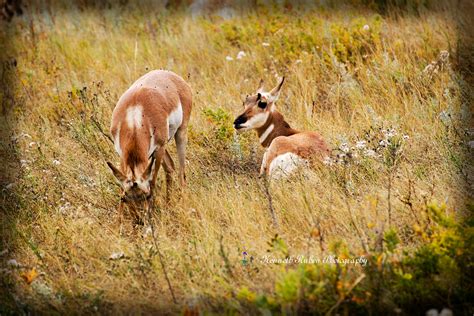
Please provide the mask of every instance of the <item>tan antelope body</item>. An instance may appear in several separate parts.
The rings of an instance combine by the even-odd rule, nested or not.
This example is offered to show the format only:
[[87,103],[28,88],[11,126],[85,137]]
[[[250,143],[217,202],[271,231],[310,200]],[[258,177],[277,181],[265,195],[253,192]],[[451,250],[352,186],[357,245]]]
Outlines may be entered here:
[[244,103],[245,109],[243,113],[237,117],[234,123],[234,127],[239,131],[255,129],[259,138],[261,145],[267,148],[262,161],[260,172],[261,175],[265,174],[273,178],[280,178],[289,175],[298,169],[301,165],[305,165],[315,160],[321,160],[329,155],[329,150],[322,137],[317,132],[305,131],[303,132],[292,129],[284,119],[283,115],[275,110],[275,103],[278,98],[284,77],[279,85],[269,92],[264,92],[262,87],[263,81],[261,83],[256,95],[247,97]]
[[181,185],[185,185],[185,154],[187,139],[187,126],[190,116],[192,105],[192,96],[190,87],[182,78],[170,71],[154,70],[139,78],[120,98],[113,112],[110,131],[114,141],[115,148],[120,157],[120,170],[108,163],[116,178],[120,181],[122,188],[122,202],[147,201],[150,208],[153,198],[153,190],[160,165],[163,164],[166,174],[168,188],[171,182],[171,174],[174,169],[174,164],[166,149],[167,143],[174,137],[176,142],[179,164],[179,177]]

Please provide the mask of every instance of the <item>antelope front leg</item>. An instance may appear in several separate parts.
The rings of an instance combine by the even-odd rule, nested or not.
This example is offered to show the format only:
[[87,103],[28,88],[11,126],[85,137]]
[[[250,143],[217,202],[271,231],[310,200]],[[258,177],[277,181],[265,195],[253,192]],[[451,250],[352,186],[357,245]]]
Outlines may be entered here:
[[150,196],[147,203],[147,207],[150,212],[153,210],[154,204],[154,191],[157,178],[158,172],[163,161],[164,156],[166,152],[165,148],[166,147],[162,146],[160,148],[156,150],[154,154],[155,156],[155,166],[150,184]]
[[171,193],[171,189],[173,181],[172,179],[172,175],[175,169],[174,163],[168,151],[165,151],[165,154],[163,158],[163,167],[165,171],[166,175],[166,203],[169,203]]

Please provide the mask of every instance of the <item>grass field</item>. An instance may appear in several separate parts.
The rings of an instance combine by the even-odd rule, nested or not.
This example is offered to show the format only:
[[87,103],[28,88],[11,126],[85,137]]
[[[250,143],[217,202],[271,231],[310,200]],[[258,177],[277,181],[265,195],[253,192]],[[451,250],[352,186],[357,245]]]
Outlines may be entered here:
[[[58,5],[26,7],[25,14],[2,25],[2,187],[0,263],[2,279],[0,312],[115,313],[185,312],[277,313],[421,314],[431,308],[449,308],[459,313],[472,314],[472,239],[472,93],[472,41],[463,17],[471,5],[462,1],[451,6],[427,9],[420,4],[400,10],[378,10],[377,5],[267,6],[236,8],[232,18],[222,18],[217,10],[194,18],[186,9],[164,10],[156,6],[115,4],[108,8]],[[134,80],[151,69],[169,69],[181,75],[191,85],[194,97],[187,154],[187,186],[181,193],[176,187],[170,205],[164,205],[165,190],[160,185],[154,222],[157,248],[147,227],[117,226],[118,187],[105,161],[118,162],[108,131],[115,102]],[[268,191],[258,173],[263,151],[254,132],[236,135],[231,122],[241,112],[244,95],[254,93],[261,77],[270,89],[283,74],[287,78],[277,105],[293,128],[319,131],[333,150],[332,161],[287,181],[271,182]],[[302,256],[322,259],[329,255],[347,259],[363,256],[369,260],[367,266],[351,264],[272,264],[260,259],[265,256],[282,260]],[[158,249],[162,255],[176,303],[165,280]],[[277,221],[274,226],[269,205],[270,197]],[[242,263],[244,251],[255,260]],[[168,147],[176,161],[174,142]]]

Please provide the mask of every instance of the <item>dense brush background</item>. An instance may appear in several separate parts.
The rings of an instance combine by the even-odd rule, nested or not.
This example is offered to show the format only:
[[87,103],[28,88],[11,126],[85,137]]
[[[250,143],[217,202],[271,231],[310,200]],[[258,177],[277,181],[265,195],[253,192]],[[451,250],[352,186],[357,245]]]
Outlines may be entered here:
[[[0,49],[2,53],[1,180],[0,313],[38,312],[135,313],[159,312],[196,314],[204,311],[236,313],[358,313],[421,314],[431,308],[449,308],[459,314],[473,315],[472,231],[472,72],[471,3],[465,0],[451,3],[362,1],[345,4],[333,1],[310,4],[250,1],[239,5],[219,1],[160,4],[79,1],[75,4],[56,2],[23,5],[23,15],[2,22]],[[177,303],[173,302],[155,244],[147,227],[117,226],[118,187],[105,161],[119,162],[108,133],[112,110],[120,95],[140,76],[152,69],[169,69],[184,77],[192,87],[194,98],[187,153],[187,186],[181,193],[176,187],[170,205],[164,203],[163,179],[159,184],[154,222],[157,242]],[[258,173],[263,151],[254,132],[236,135],[232,127],[233,118],[240,113],[245,96],[254,92],[261,77],[269,90],[283,74],[287,78],[277,105],[293,128],[319,131],[333,150],[333,160],[288,181],[273,182],[267,190]],[[366,268],[352,265],[266,264],[258,260],[265,255],[280,258],[303,255],[323,258],[331,253],[345,259],[365,255],[370,262]],[[256,259],[251,264],[242,264],[243,250]],[[176,163],[175,144],[168,145]],[[271,207],[276,215],[276,226],[272,222]],[[238,60],[240,50],[246,55]]]

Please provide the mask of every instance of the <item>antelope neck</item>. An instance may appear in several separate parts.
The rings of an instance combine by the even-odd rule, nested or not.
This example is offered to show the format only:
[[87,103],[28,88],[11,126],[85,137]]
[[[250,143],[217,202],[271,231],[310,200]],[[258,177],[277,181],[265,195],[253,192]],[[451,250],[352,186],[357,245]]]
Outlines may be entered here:
[[297,133],[297,131],[291,128],[280,113],[276,111],[270,112],[267,120],[263,126],[257,129],[257,133],[259,137],[260,142],[263,147],[269,147],[274,138],[281,136],[289,136]]

